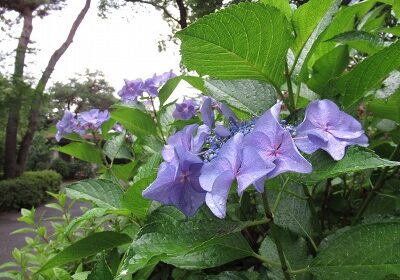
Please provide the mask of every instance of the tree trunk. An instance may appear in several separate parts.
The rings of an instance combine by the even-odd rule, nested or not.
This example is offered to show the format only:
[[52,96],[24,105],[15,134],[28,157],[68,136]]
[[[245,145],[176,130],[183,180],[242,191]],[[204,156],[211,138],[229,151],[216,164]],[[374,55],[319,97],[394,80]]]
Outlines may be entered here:
[[23,26],[16,51],[14,73],[12,78],[14,93],[9,99],[8,117],[6,129],[5,149],[4,160],[4,178],[15,178],[19,172],[16,160],[17,156],[17,137],[20,120],[20,111],[22,103],[21,98],[22,100],[23,93],[26,88],[23,79],[23,75],[25,63],[25,58],[32,30],[33,11],[28,7],[22,12],[23,20]]
[[186,28],[188,24],[187,21],[187,10],[185,5],[183,1],[184,0],[176,0],[177,5],[179,10],[180,16],[179,21],[179,25],[180,25],[182,29]]
[[30,148],[34,134],[37,129],[38,118],[40,111],[41,104],[44,90],[51,75],[54,70],[54,68],[58,61],[62,56],[68,48],[72,42],[77,30],[84,18],[90,8],[91,0],[86,0],[85,5],[73,23],[69,33],[65,42],[54,52],[49,61],[47,66],[40,79],[35,89],[34,95],[30,110],[29,117],[28,127],[26,132],[22,140],[19,151],[17,161],[17,176],[21,175],[25,168]]

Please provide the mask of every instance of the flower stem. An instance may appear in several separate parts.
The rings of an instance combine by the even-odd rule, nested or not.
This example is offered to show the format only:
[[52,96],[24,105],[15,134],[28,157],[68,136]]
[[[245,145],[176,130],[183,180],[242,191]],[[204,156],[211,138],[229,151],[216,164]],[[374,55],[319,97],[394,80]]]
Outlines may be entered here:
[[276,229],[278,229],[273,220],[273,214],[271,211],[268,200],[266,195],[266,191],[265,190],[262,194],[263,203],[265,212],[265,217],[271,221],[268,223],[271,236],[276,246],[281,265],[281,268],[283,272],[284,276],[286,280],[291,280],[291,277],[289,273],[287,264],[282,245],[279,239],[279,234]]
[[159,122],[156,109],[154,103],[154,98],[150,96],[150,98],[149,98],[151,103],[155,119],[157,126],[158,130],[159,129],[162,139],[164,142],[165,143],[166,143],[166,139],[163,133],[162,128]]
[[[389,167],[385,167],[378,178],[377,183],[376,181],[375,187],[372,188],[367,197],[364,201],[356,215],[351,224],[353,225],[356,224],[363,214],[368,205],[377,192],[384,186],[385,179],[387,174],[389,170]],[[400,151],[400,142],[399,142],[396,147],[394,151],[392,153],[389,158],[389,160],[393,160],[393,159]]]
[[287,83],[287,86],[289,98],[289,102],[292,109],[296,109],[295,108],[294,91],[293,90],[291,78],[291,74],[289,70],[289,68],[287,62],[285,64],[285,75]]

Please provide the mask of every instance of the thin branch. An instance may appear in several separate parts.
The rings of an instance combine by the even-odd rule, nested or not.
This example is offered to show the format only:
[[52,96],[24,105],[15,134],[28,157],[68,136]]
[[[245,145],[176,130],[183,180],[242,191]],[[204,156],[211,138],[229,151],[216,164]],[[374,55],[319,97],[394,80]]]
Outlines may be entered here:
[[140,0],[125,0],[128,2],[136,3],[140,3],[150,5],[157,9],[162,10],[168,18],[172,18],[171,19],[179,24],[180,24],[180,20],[173,16],[168,10],[165,6],[159,5],[155,3],[150,1]]

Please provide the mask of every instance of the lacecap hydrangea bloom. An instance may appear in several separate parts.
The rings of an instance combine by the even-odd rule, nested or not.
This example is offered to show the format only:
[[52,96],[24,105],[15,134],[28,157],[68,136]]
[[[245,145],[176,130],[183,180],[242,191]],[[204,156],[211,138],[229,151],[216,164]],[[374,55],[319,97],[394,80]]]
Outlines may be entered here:
[[103,123],[109,120],[110,116],[108,110],[101,111],[98,109],[93,109],[88,111],[78,114],[78,116],[74,116],[74,114],[69,111],[65,111],[62,119],[56,123],[57,132],[55,138],[59,142],[64,135],[75,132],[81,135],[85,134],[87,130],[97,131]]
[[[298,151],[296,144],[307,152],[312,152],[320,148],[325,149],[334,159],[338,159],[337,149],[341,150],[340,155],[347,145],[357,144],[366,145],[367,139],[358,122],[350,116],[340,111],[334,103],[326,100],[312,102],[306,110],[305,120],[296,128],[279,119],[282,103],[278,103],[264,113],[261,117],[247,121],[240,121],[226,105],[206,97],[200,110],[204,124],[200,126],[191,124],[168,139],[168,143],[164,148],[162,153],[165,161],[160,167],[158,177],[143,193],[145,197],[153,199],[165,204],[173,204],[188,216],[192,216],[204,202],[217,217],[224,218],[226,214],[226,204],[232,185],[236,181],[238,186],[237,192],[240,197],[249,186],[253,185],[258,192],[264,192],[265,181],[286,172],[307,173],[312,172],[312,166]],[[228,125],[216,124],[214,110],[219,111],[226,119]],[[336,144],[341,148],[331,149],[332,142]],[[322,139],[314,140],[315,134]]]

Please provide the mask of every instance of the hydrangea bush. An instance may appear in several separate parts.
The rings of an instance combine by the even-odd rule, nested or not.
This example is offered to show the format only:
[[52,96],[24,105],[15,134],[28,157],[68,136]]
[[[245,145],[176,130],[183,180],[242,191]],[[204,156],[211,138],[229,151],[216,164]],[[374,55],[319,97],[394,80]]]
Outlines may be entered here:
[[[259,2],[233,5],[199,20],[176,34],[181,41],[182,64],[197,75],[175,75],[171,71],[145,79],[126,80],[119,94],[121,101],[108,112],[94,109],[76,116],[67,111],[57,125],[57,139],[67,138],[72,142],[56,150],[101,166],[98,179],[83,180],[67,186],[61,197],[90,202],[93,207],[81,216],[71,220],[66,212],[56,240],[34,227],[38,239],[18,253],[17,263],[25,274],[35,279],[86,279],[397,279],[400,275],[399,235],[400,135],[400,108],[398,72],[400,65],[400,47],[398,26],[393,26],[400,14],[400,6],[396,0],[366,1],[343,7],[338,0],[312,0],[296,9],[283,0],[264,0]],[[174,100],[172,94],[180,82],[188,83],[202,93],[198,98]],[[20,276],[22,271],[8,271],[8,275]],[[92,232],[86,227],[95,224]]]

